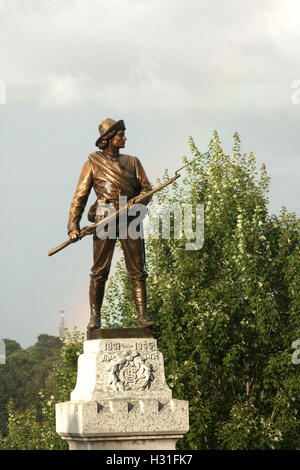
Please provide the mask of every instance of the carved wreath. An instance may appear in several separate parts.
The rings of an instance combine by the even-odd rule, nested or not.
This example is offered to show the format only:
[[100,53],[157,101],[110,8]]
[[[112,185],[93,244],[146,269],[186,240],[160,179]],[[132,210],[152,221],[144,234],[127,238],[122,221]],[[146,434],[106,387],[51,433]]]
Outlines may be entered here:
[[115,390],[121,390],[125,391],[130,390],[143,390],[150,387],[152,381],[154,380],[153,369],[152,364],[148,365],[138,352],[134,351],[133,353],[124,353],[123,357],[119,359],[112,365],[108,381],[109,385]]

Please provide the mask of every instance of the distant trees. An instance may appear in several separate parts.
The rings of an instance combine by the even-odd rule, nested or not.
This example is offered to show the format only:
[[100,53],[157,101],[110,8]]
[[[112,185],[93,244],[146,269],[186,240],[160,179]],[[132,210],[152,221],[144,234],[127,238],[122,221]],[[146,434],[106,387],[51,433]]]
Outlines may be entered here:
[[6,352],[6,364],[0,364],[0,432],[5,435],[7,431],[7,420],[8,418],[7,405],[11,398],[16,409],[23,410],[32,405],[34,405],[39,412],[40,406],[40,402],[39,391],[43,388],[47,388],[49,392],[54,394],[56,386],[51,376],[53,364],[60,354],[61,342],[59,338],[44,334],[40,334],[35,345],[23,350],[16,341],[8,339],[4,340]]
[[[76,381],[77,359],[82,350],[83,335],[74,328],[73,332],[66,332],[63,342],[58,338],[46,335],[40,335],[36,344],[28,349],[19,351],[20,357],[13,355],[9,356],[6,365],[0,366],[0,377],[5,379],[6,390],[2,388],[0,392],[0,400],[8,399],[6,406],[6,414],[3,418],[4,431],[0,437],[0,449],[38,450],[43,449],[68,449],[67,443],[59,437],[55,430],[55,403],[68,400],[70,392],[75,386]],[[20,366],[25,368],[21,376],[22,380],[18,383],[16,371]],[[32,385],[33,390],[21,400],[21,396],[24,390],[28,390]],[[40,365],[36,365],[38,360]]]

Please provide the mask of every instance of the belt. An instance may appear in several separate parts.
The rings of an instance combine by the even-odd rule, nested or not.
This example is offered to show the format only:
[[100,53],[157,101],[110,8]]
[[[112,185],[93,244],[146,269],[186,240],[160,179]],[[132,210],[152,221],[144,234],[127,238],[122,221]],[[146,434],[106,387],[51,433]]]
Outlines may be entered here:
[[[119,205],[119,199],[113,199],[101,198],[97,200],[97,205],[106,204],[115,204]],[[128,201],[130,200],[129,198]]]
[[119,203],[119,199],[110,199],[102,198],[97,200],[97,205],[106,204],[108,204]]

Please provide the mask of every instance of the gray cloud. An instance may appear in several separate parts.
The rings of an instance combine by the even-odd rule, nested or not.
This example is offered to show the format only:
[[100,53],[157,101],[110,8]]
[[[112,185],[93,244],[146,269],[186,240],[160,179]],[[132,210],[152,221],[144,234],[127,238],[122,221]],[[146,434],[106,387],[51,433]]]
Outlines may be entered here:
[[243,2],[243,8],[239,8],[239,2],[231,0],[222,5],[219,1],[172,0],[132,1],[116,0],[108,1],[90,0],[88,5],[80,0],[59,2],[47,0],[10,1],[2,2],[2,14],[5,18],[2,31],[2,52],[4,78],[12,88],[11,99],[24,100],[38,100],[42,105],[60,106],[87,105],[91,103],[106,104],[124,113],[135,107],[146,112],[153,112],[153,103],[159,102],[162,108],[188,111],[194,113],[220,103],[227,106],[231,97],[240,106],[251,105],[254,97],[263,107],[278,106],[278,100],[283,103],[296,70],[297,44],[300,36],[297,18],[299,2]]

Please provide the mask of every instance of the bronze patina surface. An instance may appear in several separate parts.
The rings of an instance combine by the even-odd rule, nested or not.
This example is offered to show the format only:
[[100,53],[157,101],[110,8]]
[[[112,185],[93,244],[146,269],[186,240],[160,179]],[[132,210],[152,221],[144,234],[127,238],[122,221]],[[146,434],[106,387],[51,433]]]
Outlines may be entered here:
[[[84,163],[70,208],[68,226],[69,239],[73,242],[80,240],[80,221],[92,187],[96,193],[97,199],[89,213],[89,220],[94,221],[96,207],[101,204],[110,204],[117,210],[120,196],[126,196],[129,201],[129,208],[134,203],[136,197],[147,194],[152,188],[142,165],[137,157],[119,153],[120,149],[125,147],[126,138],[125,133],[125,125],[123,120],[116,121],[108,118],[100,123],[99,128],[100,136],[96,141],[99,151],[90,154],[88,160]],[[104,296],[105,286],[109,274],[117,237],[119,236],[118,218],[116,228],[116,237],[99,238],[94,233],[93,244],[93,255],[94,263],[91,270],[89,294],[90,304],[90,321],[87,327],[88,332],[100,329],[101,321],[101,308]],[[138,326],[143,327],[152,327],[153,323],[148,314],[147,307],[146,280],[144,240],[141,236],[133,240],[127,231],[127,237],[120,239],[128,272],[131,282],[133,296],[137,312]],[[145,205],[150,202],[150,198],[143,201]],[[128,225],[131,220],[128,216]]]
[[98,339],[104,339],[127,338],[153,338],[153,328],[146,328],[138,327],[136,328],[122,328],[100,329],[95,329],[87,332],[87,340]]

